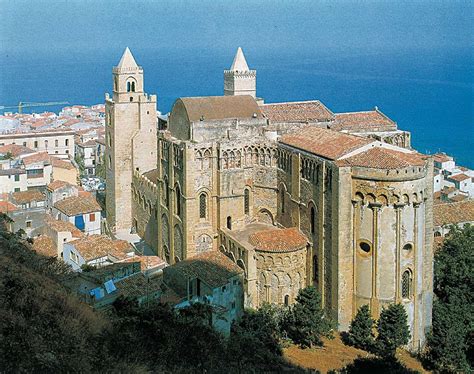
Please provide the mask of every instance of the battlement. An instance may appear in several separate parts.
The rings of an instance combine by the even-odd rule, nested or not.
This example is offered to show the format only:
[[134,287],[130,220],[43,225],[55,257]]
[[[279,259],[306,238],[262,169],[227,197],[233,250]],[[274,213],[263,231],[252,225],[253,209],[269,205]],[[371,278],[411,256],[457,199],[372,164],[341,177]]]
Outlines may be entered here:
[[247,78],[245,77],[251,78],[255,78],[256,76],[256,70],[242,71],[224,70],[224,75],[228,77],[234,77]]
[[143,74],[143,68],[140,66],[136,67],[126,67],[122,68],[116,67],[113,68],[113,73],[116,74],[121,74],[134,73],[132,74],[138,73]]

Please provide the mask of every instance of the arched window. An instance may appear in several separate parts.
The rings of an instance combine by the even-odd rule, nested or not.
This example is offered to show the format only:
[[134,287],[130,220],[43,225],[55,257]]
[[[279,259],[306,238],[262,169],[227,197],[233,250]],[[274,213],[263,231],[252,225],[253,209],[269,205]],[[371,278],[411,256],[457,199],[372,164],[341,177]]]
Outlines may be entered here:
[[438,231],[437,230],[434,234],[434,237],[441,237],[441,233]]
[[411,295],[412,291],[412,275],[411,271],[408,269],[406,270],[405,270],[402,276],[402,283],[401,287],[402,289],[402,298],[407,299],[409,299]]
[[205,193],[201,193],[199,196],[199,217],[205,219],[207,214],[207,196]]
[[319,272],[318,265],[318,260],[317,255],[314,255],[313,258],[313,279],[316,283],[318,281],[318,277],[319,275],[318,270]]
[[164,205],[168,207],[169,205],[169,185],[167,177],[164,178],[163,195]]
[[177,184],[175,190],[176,202],[175,200],[176,206],[176,215],[181,216],[181,196],[180,189],[178,185]]
[[315,232],[315,208],[312,206],[311,205],[310,212],[310,228],[311,234],[314,234]]
[[127,92],[131,92],[131,83],[129,80],[127,83]]
[[230,231],[232,228],[232,221],[231,216],[228,216],[227,219],[227,227]]
[[285,295],[284,300],[284,304],[285,306],[289,306],[289,295]]
[[244,214],[249,214],[250,202],[250,194],[248,189],[245,189],[244,192]]
[[132,81],[131,86],[131,91],[134,92],[135,92],[135,83],[136,82]]
[[280,195],[281,199],[281,213],[284,213],[285,211],[285,191],[283,187],[281,187]]

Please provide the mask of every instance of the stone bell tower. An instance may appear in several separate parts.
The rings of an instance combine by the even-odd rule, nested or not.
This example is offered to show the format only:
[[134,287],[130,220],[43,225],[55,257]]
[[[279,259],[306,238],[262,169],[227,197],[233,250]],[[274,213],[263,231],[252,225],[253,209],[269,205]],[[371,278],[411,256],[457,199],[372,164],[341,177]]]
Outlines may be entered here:
[[113,96],[106,95],[106,150],[105,154],[106,170],[106,209],[108,226],[114,233],[118,230],[129,230],[132,226],[132,196],[131,185],[133,173],[143,173],[157,167],[157,104],[156,95],[147,95],[144,91],[142,67],[138,66],[130,51],[127,47],[118,65],[113,68]]
[[241,48],[239,47],[235,56],[230,70],[224,70],[224,96],[250,95],[256,99],[256,70],[250,70],[247,64],[245,57]]

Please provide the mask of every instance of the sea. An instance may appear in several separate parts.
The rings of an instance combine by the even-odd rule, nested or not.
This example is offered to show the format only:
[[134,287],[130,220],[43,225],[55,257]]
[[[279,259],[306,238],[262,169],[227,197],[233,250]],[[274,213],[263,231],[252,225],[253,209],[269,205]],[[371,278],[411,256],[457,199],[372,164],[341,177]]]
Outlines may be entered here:
[[[435,51],[372,52],[359,55],[342,51],[297,51],[287,52],[280,50],[272,52],[270,47],[264,51],[244,49],[249,66],[257,71],[257,95],[269,103],[318,99],[334,112],[342,112],[371,110],[376,106],[398,124],[399,128],[412,132],[412,147],[423,153],[444,152],[455,157],[459,165],[474,168],[474,64],[472,52],[446,51],[439,53]],[[90,105],[104,102],[104,94],[112,90],[112,68],[120,59],[122,52],[105,48],[101,50],[55,53],[22,51],[0,55],[0,106],[15,106],[20,102],[37,102],[66,101],[72,104]],[[230,67],[234,55],[212,50],[190,50],[177,47],[169,50],[152,49],[132,50],[137,62],[144,68],[145,91],[158,96],[158,109],[164,114],[169,112],[177,97],[219,95],[223,94],[223,70]],[[29,112],[59,111],[61,106],[29,108]]]

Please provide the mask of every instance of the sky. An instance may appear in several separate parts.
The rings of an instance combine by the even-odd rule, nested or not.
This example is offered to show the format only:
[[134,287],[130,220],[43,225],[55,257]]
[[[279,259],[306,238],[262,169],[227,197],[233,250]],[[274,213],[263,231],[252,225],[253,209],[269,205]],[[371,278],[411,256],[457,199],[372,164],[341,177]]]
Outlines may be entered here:
[[472,27],[474,18],[474,1],[338,1],[298,0],[240,1],[211,0],[189,1],[104,1],[44,1],[0,0],[0,50],[2,54],[30,51],[36,53],[68,53],[80,50],[85,52],[122,51],[125,45],[136,51],[153,49],[165,53],[173,53],[183,49],[192,49],[203,54],[225,53],[227,49],[241,44],[251,53],[282,53],[295,54],[305,51],[320,53],[344,51],[355,55],[415,49],[446,50],[469,50],[474,44]]

